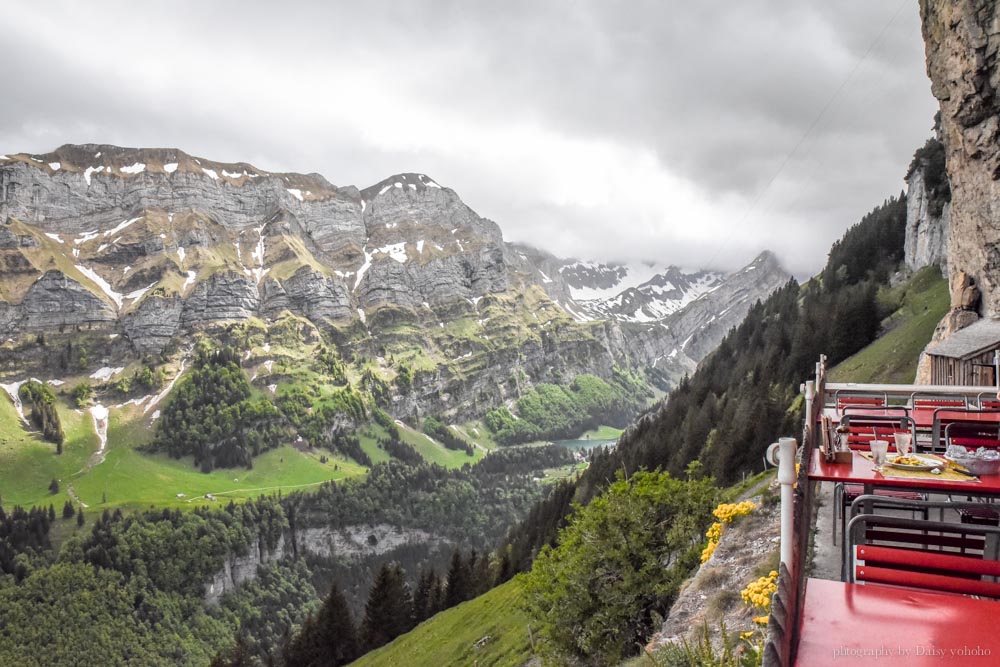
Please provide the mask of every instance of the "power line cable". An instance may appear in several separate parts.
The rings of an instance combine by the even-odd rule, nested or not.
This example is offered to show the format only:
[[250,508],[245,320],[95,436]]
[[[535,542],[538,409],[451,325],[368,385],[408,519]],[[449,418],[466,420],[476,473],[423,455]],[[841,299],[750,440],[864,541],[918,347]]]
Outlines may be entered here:
[[[889,29],[898,17],[909,0],[902,0],[896,10],[869,46],[863,55],[827,101],[792,149],[786,155],[778,168],[765,185],[757,194],[738,222],[737,227],[741,227],[749,217],[763,197],[767,193],[798,150],[819,124],[822,119],[876,47],[882,40]],[[727,234],[707,265],[712,266],[720,253],[726,248],[732,236]]]

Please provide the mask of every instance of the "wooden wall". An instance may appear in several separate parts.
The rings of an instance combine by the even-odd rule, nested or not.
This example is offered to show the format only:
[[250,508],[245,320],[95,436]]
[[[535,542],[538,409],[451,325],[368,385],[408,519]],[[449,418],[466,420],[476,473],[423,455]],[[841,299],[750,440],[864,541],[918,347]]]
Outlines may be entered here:
[[991,386],[996,385],[996,379],[994,375],[994,352],[990,350],[978,355],[963,359],[931,355],[932,369],[931,384],[952,385],[968,385]]

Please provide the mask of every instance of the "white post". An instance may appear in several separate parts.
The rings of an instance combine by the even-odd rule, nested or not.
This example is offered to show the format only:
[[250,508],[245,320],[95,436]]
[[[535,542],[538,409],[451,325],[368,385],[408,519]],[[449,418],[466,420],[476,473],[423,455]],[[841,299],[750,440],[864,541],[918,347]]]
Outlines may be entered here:
[[816,396],[815,385],[815,381],[809,380],[800,386],[800,391],[804,394],[805,400],[805,419],[806,427],[810,434],[813,433],[815,425],[812,418],[812,411],[814,400]]
[[797,444],[795,438],[780,438],[778,442],[769,446],[767,453],[767,459],[774,465],[778,466],[777,480],[781,487],[781,506],[780,523],[781,529],[780,560],[791,571],[793,537],[792,533],[793,521],[793,488],[796,480],[795,459]]

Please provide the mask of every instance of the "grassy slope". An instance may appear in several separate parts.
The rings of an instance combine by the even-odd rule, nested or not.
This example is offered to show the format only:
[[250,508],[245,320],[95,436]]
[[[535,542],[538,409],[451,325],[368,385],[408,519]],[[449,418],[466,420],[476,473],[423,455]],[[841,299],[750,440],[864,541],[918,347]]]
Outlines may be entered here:
[[[7,396],[0,396],[0,494],[5,506],[22,505],[26,506],[55,504],[58,510],[67,498],[70,485],[77,497],[92,509],[159,506],[193,507],[206,502],[205,494],[212,494],[222,500],[230,498],[243,499],[275,492],[306,488],[327,481],[365,474],[367,470],[350,459],[322,450],[303,452],[285,444],[256,458],[252,471],[241,468],[218,469],[206,474],[199,471],[191,458],[172,459],[165,455],[140,452],[137,447],[151,440],[153,425],[137,408],[111,409],[107,454],[103,462],[87,468],[88,460],[99,445],[89,413],[80,414],[60,403],[58,409],[67,436],[62,456],[55,456],[55,447],[21,425],[17,414]],[[480,460],[486,453],[477,447],[474,457],[447,449],[411,428],[401,427],[401,434],[426,460],[452,468]],[[388,454],[376,446],[375,437],[386,435],[376,426],[370,426],[359,434],[363,449],[377,462],[389,460]],[[60,493],[51,495],[47,487],[52,479],[60,480]],[[325,464],[319,460],[324,454],[329,459]]]
[[859,382],[912,383],[915,376],[919,354],[930,340],[936,325],[947,312],[949,304],[948,284],[935,267],[929,267],[917,273],[910,282],[900,287],[903,292],[901,307],[885,322],[889,330],[871,344],[830,370],[829,379],[833,382]]
[[401,440],[412,445],[425,460],[450,468],[457,468],[467,463],[471,464],[481,459],[486,453],[478,447],[474,447],[474,456],[470,457],[463,451],[449,450],[437,441],[433,440],[425,434],[405,425],[399,427]]
[[[296,488],[365,473],[366,469],[345,458],[331,455],[328,464],[319,463],[320,452],[304,453],[286,445],[258,457],[252,470],[239,468],[217,470],[207,474],[200,473],[190,458],[175,460],[165,456],[142,453],[134,448],[148,441],[151,433],[139,411],[112,410],[107,453],[104,461],[86,469],[89,457],[99,446],[90,415],[61,407],[59,413],[67,436],[62,456],[55,456],[55,447],[20,425],[17,414],[9,400],[0,400],[0,492],[5,506],[55,503],[58,508],[68,497],[68,489],[71,485],[78,498],[92,508],[159,505],[189,506],[207,492],[224,497],[245,498],[284,489]],[[48,487],[52,478],[60,480],[60,494],[49,494]]]
[[[382,648],[366,655],[352,664],[358,667],[393,667],[398,665],[442,667],[476,665],[483,667],[516,667],[526,662],[532,655],[528,629],[529,618],[518,606],[522,588],[517,578],[475,599],[443,612]],[[478,651],[474,649],[474,644],[488,635],[489,639]]]
[[[66,435],[63,454],[56,456],[56,445],[42,440],[39,433],[27,430],[23,425],[7,395],[3,393],[0,397],[0,482],[0,496],[7,508],[19,504],[25,506],[55,504],[58,509],[67,499],[67,483],[71,475],[82,468],[91,454],[98,448],[99,442],[93,430],[90,414],[79,414],[71,410],[60,410],[60,418]],[[55,495],[50,494],[48,487],[52,479],[60,480],[60,492]]]

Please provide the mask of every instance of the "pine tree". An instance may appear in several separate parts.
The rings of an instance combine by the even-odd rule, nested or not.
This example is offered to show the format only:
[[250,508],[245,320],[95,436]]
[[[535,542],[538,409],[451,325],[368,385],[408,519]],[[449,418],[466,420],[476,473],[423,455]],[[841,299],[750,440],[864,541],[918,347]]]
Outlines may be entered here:
[[234,638],[234,646],[227,651],[219,651],[210,663],[210,667],[249,667],[258,664],[250,653],[245,638],[237,631]]
[[445,584],[439,575],[435,571],[433,578],[432,594],[430,603],[429,612],[431,616],[445,609],[446,597]]
[[470,570],[472,574],[470,585],[471,591],[470,598],[477,597],[488,591],[492,585],[493,577],[489,554],[484,554],[475,561],[474,566],[470,561]]
[[366,606],[362,629],[363,642],[367,650],[372,650],[381,646],[414,627],[413,600],[402,569],[397,563],[382,565],[372,586]]
[[467,563],[463,560],[460,552],[457,549],[453,554],[449,568],[447,579],[445,599],[445,608],[450,608],[469,599],[470,574]]
[[286,665],[294,665],[304,667],[335,667],[348,664],[361,655],[356,629],[345,599],[335,581],[323,605],[315,617],[309,616],[298,634],[284,650],[284,661]]
[[78,527],[82,527],[84,525],[85,519],[84,513],[82,507],[77,513],[77,520],[76,522]]
[[75,509],[71,501],[67,500],[64,504],[62,515],[64,519],[72,518],[75,513]]
[[431,568],[421,573],[421,574],[414,598],[414,605],[415,621],[419,623],[431,617],[435,612],[434,607],[435,583],[437,580],[439,586],[439,581],[435,570]]

